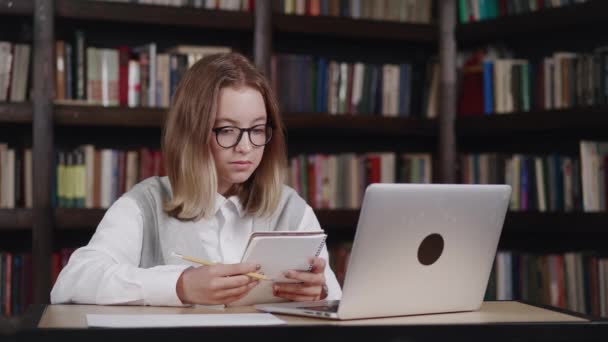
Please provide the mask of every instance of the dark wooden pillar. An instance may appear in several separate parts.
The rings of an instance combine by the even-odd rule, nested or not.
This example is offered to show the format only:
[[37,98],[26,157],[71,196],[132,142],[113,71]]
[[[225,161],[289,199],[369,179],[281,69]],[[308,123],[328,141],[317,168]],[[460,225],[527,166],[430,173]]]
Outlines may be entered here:
[[272,16],[272,10],[271,1],[265,0],[263,1],[257,1],[255,7],[254,42],[254,58],[256,66],[262,71],[267,78],[270,78],[270,71],[272,32],[271,22]]
[[33,267],[33,299],[35,303],[48,303],[51,283],[51,264],[53,220],[52,222],[51,194],[53,177],[53,114],[54,78],[54,0],[34,0],[33,67],[33,92],[32,96],[33,108],[33,216],[32,239]]
[[456,13],[456,1],[452,0],[439,0],[439,33],[440,86],[439,122],[440,126],[439,148],[440,170],[440,181],[444,183],[452,183],[456,182],[456,142],[455,132],[456,100],[456,44],[455,35]]

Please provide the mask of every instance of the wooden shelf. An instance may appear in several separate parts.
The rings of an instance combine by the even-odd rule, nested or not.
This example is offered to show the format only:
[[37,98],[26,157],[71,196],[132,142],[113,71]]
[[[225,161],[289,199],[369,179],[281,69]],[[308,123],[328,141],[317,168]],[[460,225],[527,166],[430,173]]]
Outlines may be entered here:
[[31,123],[33,115],[33,109],[31,103],[0,103],[0,123]]
[[253,31],[253,16],[250,12],[210,10],[188,7],[181,7],[150,5],[143,5],[126,3],[73,0],[56,0],[56,13],[58,17],[63,18],[134,23],[173,26],[180,26],[215,29],[249,31]]
[[33,223],[33,214],[32,209],[20,208],[16,209],[0,209],[0,231],[5,230],[31,230]]
[[542,132],[557,133],[562,131],[571,135],[579,135],[584,136],[588,131],[601,130],[605,132],[608,128],[608,106],[596,106],[592,107],[583,107],[570,109],[541,111],[521,112],[505,114],[495,114],[479,116],[458,117],[456,121],[456,133],[460,136],[484,136],[500,134],[509,135],[516,133],[526,133]]
[[[319,133],[331,132],[337,135],[352,134],[380,135],[387,136],[436,136],[438,129],[436,120],[395,117],[391,117],[340,115],[332,115],[316,113],[303,113],[291,114],[287,113],[284,118],[288,130],[293,132],[314,130]],[[125,127],[161,127],[167,109],[147,108],[143,107],[135,108],[109,107],[78,105],[56,105],[54,115],[55,123],[61,126],[102,126]]]
[[57,208],[55,211],[55,220],[56,228],[60,230],[89,229],[94,230],[97,226],[105,214],[106,209],[89,209],[67,208]]
[[401,117],[389,117],[358,115],[332,115],[316,113],[300,113],[296,114],[285,114],[284,118],[287,129],[291,132],[314,130],[317,133],[331,133],[335,135],[371,135],[394,136],[436,136],[438,133],[438,124],[436,120]]
[[437,44],[438,36],[437,24],[417,24],[359,19],[325,16],[306,16],[277,14],[273,16],[273,24],[277,32],[311,34],[319,34],[345,38],[361,38],[391,40],[406,42],[418,43]]
[[[558,234],[576,233],[587,234],[608,234],[608,213],[587,213],[579,212],[565,213],[561,212],[557,213],[548,212],[544,213],[538,212],[509,212],[504,222],[504,234],[520,236],[527,233]],[[106,209],[75,209],[61,208],[55,210],[55,217],[57,228],[61,230],[80,229],[87,229],[96,227],[105,213]],[[359,210],[349,209],[314,209],[315,213],[322,227],[326,227],[331,230],[341,229],[353,231],[356,226],[359,216]]]
[[585,3],[565,6],[557,8],[544,9],[536,12],[527,13],[518,15],[506,16],[491,20],[487,20],[468,24],[458,24],[456,31],[456,37],[459,45],[474,45],[504,39],[521,39],[522,34],[543,34],[548,33],[552,35],[553,31],[560,30],[570,29],[577,26],[604,25],[606,18],[605,14],[608,10],[608,3],[604,0],[592,0]]
[[102,126],[125,127],[161,127],[166,110],[163,108],[153,108],[141,107],[133,108],[92,106],[82,105],[55,105],[54,114],[54,120],[56,124],[64,126]]
[[34,4],[33,6],[33,0],[0,0],[0,15],[24,15],[31,16],[33,13]]

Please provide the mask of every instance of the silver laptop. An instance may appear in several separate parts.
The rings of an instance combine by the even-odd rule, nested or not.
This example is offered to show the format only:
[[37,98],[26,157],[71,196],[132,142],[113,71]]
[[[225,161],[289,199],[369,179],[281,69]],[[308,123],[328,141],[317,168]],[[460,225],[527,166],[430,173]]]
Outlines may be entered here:
[[483,300],[510,198],[511,188],[507,185],[380,184],[373,184],[366,189],[340,301],[293,302],[255,305],[258,310],[269,312],[300,315],[340,320],[422,314],[469,311],[479,310]]

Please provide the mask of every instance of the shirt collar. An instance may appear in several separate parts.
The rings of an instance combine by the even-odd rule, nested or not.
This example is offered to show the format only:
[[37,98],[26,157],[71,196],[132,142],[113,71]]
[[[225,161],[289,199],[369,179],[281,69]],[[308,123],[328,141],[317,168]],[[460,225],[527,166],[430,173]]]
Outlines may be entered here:
[[218,193],[216,193],[214,214],[217,215],[217,213],[221,208],[221,207],[226,205],[227,202],[231,202],[233,206],[234,206],[236,210],[238,215],[242,218],[245,214],[244,209],[238,197],[239,196],[231,196],[227,198],[222,195]]

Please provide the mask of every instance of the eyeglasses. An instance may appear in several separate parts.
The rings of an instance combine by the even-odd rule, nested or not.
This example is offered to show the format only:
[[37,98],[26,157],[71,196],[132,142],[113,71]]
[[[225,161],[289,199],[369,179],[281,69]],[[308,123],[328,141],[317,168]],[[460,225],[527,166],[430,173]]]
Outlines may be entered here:
[[214,128],[212,130],[215,134],[217,143],[224,148],[231,148],[239,144],[244,132],[248,132],[248,138],[252,145],[259,147],[266,145],[270,142],[272,135],[272,127],[267,124],[259,124],[261,125],[256,125],[249,128],[241,128],[233,126],[226,126]]

